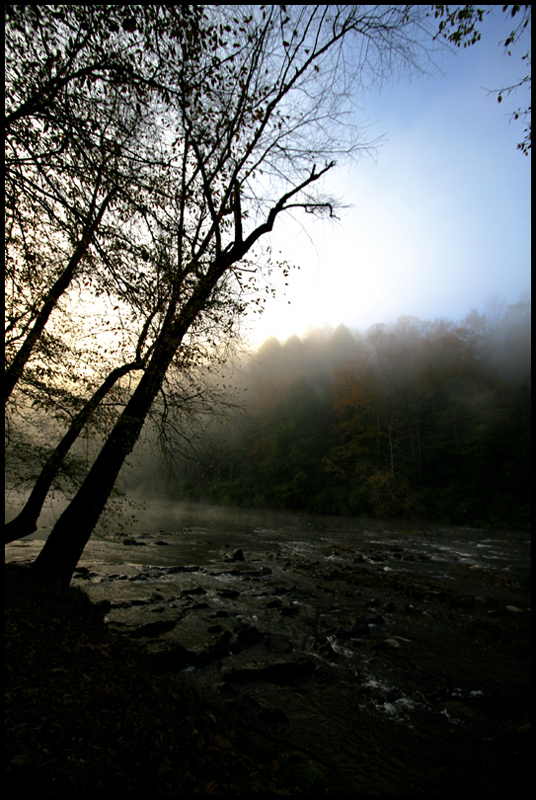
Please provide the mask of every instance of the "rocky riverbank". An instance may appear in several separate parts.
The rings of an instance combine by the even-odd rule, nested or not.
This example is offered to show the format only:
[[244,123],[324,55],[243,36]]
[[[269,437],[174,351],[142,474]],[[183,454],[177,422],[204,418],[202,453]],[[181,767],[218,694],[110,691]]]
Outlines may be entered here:
[[[245,730],[245,741],[261,743],[268,755],[262,768],[252,769],[251,785],[271,768],[272,793],[420,794],[528,793],[530,712],[530,565],[519,558],[514,569],[507,561],[508,539],[477,533],[458,547],[449,536],[390,535],[289,538],[262,551],[263,537],[259,532],[239,549],[223,548],[204,564],[159,565],[136,562],[135,552],[163,550],[173,541],[165,535],[117,539],[126,556],[124,565],[82,565],[76,579],[107,618],[107,627],[149,653],[148,663],[155,680],[171,686],[178,679],[225,719],[233,719],[232,730]],[[215,777],[213,794],[231,790]],[[201,546],[212,534],[201,530],[196,534]],[[472,558],[485,551],[486,560]]]
[[[278,759],[279,749],[252,732],[228,708],[211,706],[177,676],[158,677],[150,670],[145,652],[122,636],[111,633],[103,623],[102,608],[91,604],[83,593],[73,589],[66,598],[51,597],[48,591],[30,581],[24,566],[6,565],[5,576],[6,598],[6,772],[5,791],[6,797],[81,796],[144,797],[202,794],[301,794],[300,779],[292,763],[285,765]],[[333,784],[327,783],[320,793],[333,794]]]

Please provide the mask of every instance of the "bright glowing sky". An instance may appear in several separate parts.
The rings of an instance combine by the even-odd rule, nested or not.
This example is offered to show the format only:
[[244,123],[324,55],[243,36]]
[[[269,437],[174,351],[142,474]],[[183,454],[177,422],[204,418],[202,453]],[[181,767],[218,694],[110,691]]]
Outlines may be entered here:
[[362,120],[371,124],[370,136],[388,135],[375,160],[365,155],[356,164],[337,167],[326,187],[352,207],[341,212],[339,224],[322,222],[305,215],[306,234],[299,224],[278,221],[272,244],[302,270],[293,272],[285,295],[270,301],[263,317],[251,327],[250,341],[258,344],[272,334],[283,340],[312,326],[347,324],[352,329],[366,330],[373,323],[394,321],[402,314],[426,319],[462,319],[473,307],[484,313],[490,300],[499,297],[507,303],[516,302],[522,292],[530,289],[530,159],[515,148],[525,131],[521,120],[510,123],[508,113],[526,103],[527,93],[522,89],[500,104],[485,91],[516,83],[524,75],[523,42],[509,58],[499,44],[512,29],[511,21],[498,9],[481,24],[482,40],[474,46],[440,59],[441,72],[426,78],[402,79],[383,88],[379,96],[366,97]]

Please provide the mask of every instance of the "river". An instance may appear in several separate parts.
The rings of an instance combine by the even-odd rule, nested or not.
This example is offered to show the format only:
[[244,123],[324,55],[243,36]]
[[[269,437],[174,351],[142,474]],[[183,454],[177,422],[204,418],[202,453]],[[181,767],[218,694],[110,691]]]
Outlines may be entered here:
[[[282,746],[286,758],[298,761],[312,790],[335,773],[344,791],[367,794],[460,793],[523,789],[530,675],[530,534],[517,532],[223,509],[205,506],[162,504],[153,507],[128,531],[90,540],[73,581],[84,588],[94,601],[110,601],[105,611],[108,625],[147,648],[156,672],[178,674],[213,701],[232,706],[254,733]],[[42,545],[42,535],[6,546],[6,560],[32,560]]]

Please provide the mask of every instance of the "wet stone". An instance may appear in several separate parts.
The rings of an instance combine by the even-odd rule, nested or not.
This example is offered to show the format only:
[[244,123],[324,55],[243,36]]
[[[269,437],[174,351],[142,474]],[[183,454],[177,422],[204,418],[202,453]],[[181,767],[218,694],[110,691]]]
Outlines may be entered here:
[[219,589],[218,594],[221,598],[230,599],[235,599],[239,597],[240,596],[240,592],[236,590],[220,590]]
[[171,649],[151,654],[149,658],[149,662],[152,669],[156,674],[163,674],[169,672],[177,672],[195,664],[197,659],[197,654],[190,651],[181,645],[177,645]]
[[[221,555],[238,553],[220,540],[202,567],[186,563],[171,566],[123,565],[113,571],[96,563],[75,575],[95,601],[107,596],[112,600],[110,626],[141,639],[155,672],[184,673],[183,678],[235,709],[244,709],[244,720],[254,729],[276,738],[285,724],[284,741],[343,772],[349,795],[439,793],[482,795],[496,783],[489,778],[504,753],[505,784],[513,778],[520,745],[518,730],[524,730],[530,718],[526,689],[530,679],[530,592],[514,582],[531,578],[529,566],[495,568],[493,561],[473,571],[451,554],[453,531],[438,534],[436,541],[425,533],[391,534],[387,531],[370,533],[331,533],[310,539],[278,532],[279,550],[256,535],[238,538],[235,546],[247,554],[242,562]],[[137,548],[135,558],[168,558],[171,548]],[[434,694],[446,684],[459,688],[454,695]],[[149,627],[152,614],[161,614],[162,628]],[[192,549],[192,561],[201,559],[198,549]],[[186,558],[177,546],[177,559]],[[329,546],[339,536],[337,548]]]
[[216,624],[216,625],[209,626],[206,631],[212,634],[213,633],[220,633],[224,630],[220,624]]
[[201,587],[194,587],[194,588],[182,590],[179,596],[184,597],[201,595],[205,595],[207,594],[206,590]]
[[285,616],[288,617],[297,615],[300,613],[300,609],[297,605],[294,605],[290,606],[286,606],[281,609],[281,616]]
[[223,674],[223,678],[228,682],[236,684],[242,684],[256,681],[260,681],[272,683],[279,685],[293,685],[309,678],[314,673],[314,665],[309,659],[304,659],[296,662],[290,661],[279,662],[265,666],[236,669],[230,671]]
[[274,653],[288,653],[292,651],[292,643],[286,636],[276,633],[268,634],[267,641],[267,646],[270,651]]
[[159,636],[174,629],[177,624],[175,620],[163,620],[158,622],[148,623],[131,632],[130,636],[135,639],[142,638],[151,638]]
[[244,644],[248,644],[249,645],[259,643],[265,639],[265,634],[261,633],[261,631],[254,626],[247,624],[241,624],[234,631],[238,641]]

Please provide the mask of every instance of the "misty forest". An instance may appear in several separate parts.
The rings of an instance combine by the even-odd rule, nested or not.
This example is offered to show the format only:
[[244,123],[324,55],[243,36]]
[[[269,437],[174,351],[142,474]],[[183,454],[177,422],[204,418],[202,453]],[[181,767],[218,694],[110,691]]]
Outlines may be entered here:
[[[531,363],[531,300],[523,299],[511,306],[495,302],[487,316],[474,310],[461,322],[425,321],[403,316],[395,325],[377,324],[363,334],[350,332],[345,326],[312,330],[302,338],[295,335],[282,344],[274,336],[253,352],[242,350],[191,369],[187,388],[183,384],[180,409],[166,407],[163,418],[148,424],[111,500],[115,515],[121,498],[132,498],[123,524],[136,519],[135,506],[161,497],[249,508],[273,508],[316,513],[430,520],[444,523],[523,528],[530,523]],[[38,454],[48,453],[42,439],[51,437],[57,426],[48,424],[42,409],[21,437],[11,465],[18,490],[31,486],[39,466]],[[52,484],[61,497],[85,469],[102,436],[97,428],[63,465]]]
[[[70,501],[39,559],[43,571],[69,577],[107,503],[121,487],[116,480],[142,432],[136,456],[156,467],[171,496],[253,507],[269,506],[331,514],[420,517],[445,521],[522,525],[528,520],[529,379],[527,329],[530,312],[525,300],[490,318],[473,312],[462,322],[402,320],[391,328],[379,324],[365,335],[345,332],[267,343],[243,365],[239,358],[241,317],[260,311],[272,292],[270,274],[289,276],[291,265],[269,251],[269,233],[281,213],[332,216],[337,202],[326,193],[324,178],[339,157],[354,157],[369,146],[351,118],[350,84],[356,94],[384,81],[392,70],[410,73],[428,68],[434,51],[422,26],[431,16],[424,7],[309,7],[290,17],[282,6],[204,11],[199,7],[114,7],[110,10],[8,7],[8,54],[9,112],[6,118],[6,401],[7,483],[12,497],[30,496],[5,533],[7,541],[33,532],[48,494],[62,487]],[[457,44],[475,37],[476,18],[444,18],[438,10],[442,37]],[[216,384],[217,373],[243,376],[234,394]],[[355,46],[361,35],[368,39],[365,52]],[[76,545],[70,532],[74,523],[79,533]]]
[[[323,326],[254,347],[245,333],[292,275],[294,267],[273,243],[273,227],[292,216],[314,240],[316,219],[334,219],[345,200],[330,194],[335,167],[377,152],[362,116],[367,97],[390,81],[435,75],[437,55],[479,46],[479,24],[494,7],[309,5],[6,5],[5,256],[6,669],[8,797],[86,793],[121,796],[273,792],[279,794],[474,794],[525,789],[530,562],[530,299],[495,299],[457,319],[380,319],[367,330]],[[179,523],[140,532],[139,516],[164,500],[170,506],[232,510],[210,527]],[[513,48],[530,26],[530,6],[503,6],[514,30],[500,46]],[[530,152],[530,107],[512,115],[526,125],[519,158]],[[289,518],[285,524],[250,522],[254,511]],[[360,264],[352,264],[353,283],[339,292],[359,291]]]
[[[220,388],[228,417],[236,403],[234,420],[210,420],[211,406],[205,408],[203,431],[171,430],[157,458],[161,467],[152,474],[141,469],[139,485],[165,485],[171,497],[250,507],[271,507],[327,514],[349,514],[426,519],[450,523],[523,527],[530,522],[530,302],[523,301],[505,309],[495,325],[474,311],[461,323],[402,318],[393,326],[375,325],[364,335],[352,335],[347,328],[313,331],[302,339],[295,335],[283,344],[273,337],[234,369],[234,377]],[[156,437],[150,453],[159,452]]]

